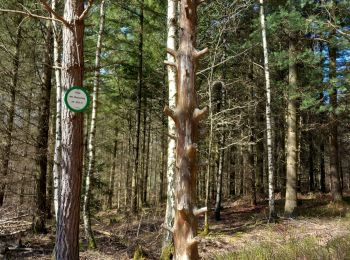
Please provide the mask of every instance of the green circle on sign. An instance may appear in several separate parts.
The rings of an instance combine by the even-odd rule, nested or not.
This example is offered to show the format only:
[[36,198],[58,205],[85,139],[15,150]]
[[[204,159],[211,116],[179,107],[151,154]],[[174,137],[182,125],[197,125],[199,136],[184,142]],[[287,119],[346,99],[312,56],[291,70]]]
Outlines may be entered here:
[[65,92],[64,101],[64,102],[66,106],[70,111],[77,112],[82,112],[86,110],[90,103],[90,97],[88,91],[84,88],[76,86],[74,86],[70,88]]

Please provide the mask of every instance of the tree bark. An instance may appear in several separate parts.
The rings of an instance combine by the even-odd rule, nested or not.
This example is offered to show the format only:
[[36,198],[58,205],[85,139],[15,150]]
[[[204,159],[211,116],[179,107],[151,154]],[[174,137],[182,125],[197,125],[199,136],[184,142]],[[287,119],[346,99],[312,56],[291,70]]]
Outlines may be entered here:
[[195,87],[197,66],[198,59],[207,52],[207,49],[200,51],[195,50],[196,44],[197,8],[201,1],[197,0],[180,0],[180,16],[179,20],[180,28],[180,42],[178,51],[172,50],[167,51],[175,57],[177,70],[177,104],[175,109],[166,108],[165,111],[175,122],[177,135],[176,156],[175,204],[174,236],[175,254],[175,259],[199,259],[198,251],[197,228],[197,221],[196,217],[201,211],[196,209],[196,185],[197,167],[196,163],[198,123],[203,117],[207,109],[201,110],[197,108],[198,104],[198,100]]
[[133,173],[132,180],[132,201],[131,208],[133,213],[137,212],[138,208],[137,204],[138,200],[137,196],[138,192],[138,185],[139,179],[138,181],[139,169],[140,140],[141,122],[141,116],[142,100],[143,78],[143,48],[144,34],[143,36],[144,30],[144,0],[141,0],[141,3],[139,19],[140,30],[139,37],[139,45],[138,54],[139,58],[138,77],[138,82],[139,80],[138,86],[137,99],[136,132],[136,142],[135,153]]
[[[53,175],[54,197],[54,206],[55,218],[57,222],[58,207],[60,195],[61,166],[62,148],[62,132],[61,123],[62,101],[61,97],[62,93],[61,80],[60,60],[60,56],[59,51],[60,51],[59,36],[59,27],[55,21],[52,21],[54,48],[53,46],[53,51],[55,71],[56,95],[56,101],[55,134],[54,162],[53,169]],[[51,5],[52,10],[56,11],[57,0],[52,0]],[[51,16],[54,17],[54,15]]]
[[[175,122],[171,118],[168,122],[168,135],[167,162],[167,169],[166,173],[167,177],[167,192],[166,211],[164,223],[165,227],[172,227],[174,223],[175,211],[175,193],[174,189],[175,183],[174,184],[176,157],[175,159],[176,140],[175,142],[176,131]],[[168,0],[167,19],[167,48],[175,50],[176,48],[176,36],[177,14],[177,8],[178,0]],[[176,69],[172,66],[167,66],[168,82],[168,93],[169,105],[170,109],[175,109],[176,105]],[[169,230],[165,229],[163,240],[162,256],[163,254],[164,258],[169,248],[173,243],[173,234]],[[167,60],[172,63],[175,63],[175,58],[171,54],[167,54]]]
[[46,232],[45,224],[46,218],[46,181],[47,177],[48,155],[48,141],[49,133],[50,111],[51,91],[52,85],[51,81],[52,77],[52,30],[51,23],[48,23],[45,42],[46,46],[43,64],[44,64],[41,88],[40,93],[41,98],[40,103],[41,105],[38,126],[39,124],[39,131],[36,143],[36,163],[39,169],[39,175],[36,181],[37,186],[36,189],[36,212],[33,224],[33,231],[39,233]]
[[[331,88],[330,97],[330,103],[332,107],[332,111],[330,112],[329,121],[329,146],[330,174],[332,183],[331,187],[332,201],[335,202],[339,202],[343,200],[340,178],[339,167],[338,130],[338,124],[336,112],[338,100],[337,87],[332,84]],[[336,79],[336,48],[332,46],[329,47],[330,69],[330,80]]]
[[96,244],[92,230],[91,225],[91,221],[90,204],[92,193],[91,191],[92,187],[92,177],[95,171],[96,144],[96,124],[98,112],[98,101],[100,82],[100,65],[102,46],[102,40],[105,22],[105,0],[102,0],[100,6],[100,17],[99,30],[96,49],[95,62],[95,75],[93,88],[92,109],[90,131],[89,135],[88,148],[88,168],[85,181],[85,189],[83,209],[83,215],[85,236],[89,249],[96,249]]
[[[56,230],[55,259],[79,259],[79,234],[80,204],[83,151],[83,114],[69,111],[67,107],[62,106],[62,154],[61,191],[58,212]],[[71,25],[63,27],[63,45],[62,68],[62,86],[64,91],[73,86],[83,86],[83,78],[84,62],[83,51],[84,21],[78,19],[84,10],[84,1],[80,0],[65,0],[64,19]]]
[[286,188],[285,209],[284,209],[286,216],[290,217],[295,214],[295,210],[297,206],[297,183],[298,161],[297,122],[297,106],[295,98],[293,98],[294,90],[296,89],[298,81],[297,76],[297,64],[292,61],[296,54],[296,44],[295,39],[290,39],[289,48],[290,65],[289,66],[289,84],[288,103],[286,121],[287,119],[287,131],[286,154],[286,158],[287,170],[286,174],[287,179]]
[[326,180],[325,165],[325,158],[324,160],[325,152],[325,148],[323,140],[322,143],[320,145],[320,189],[322,193],[326,193],[326,183],[325,178]]
[[112,208],[113,202],[114,186],[116,170],[117,152],[118,141],[117,140],[117,129],[116,131],[114,143],[113,148],[113,150],[112,165],[109,178],[108,197],[107,206],[108,204],[108,209],[111,210]]
[[264,7],[264,0],[260,0],[260,19],[262,35],[263,46],[264,56],[264,66],[266,89],[266,94],[267,98],[266,103],[266,124],[267,146],[267,151],[268,173],[268,182],[269,204],[269,221],[273,221],[276,216],[275,210],[274,187],[274,166],[272,148],[272,137],[271,114],[271,92],[270,81],[269,62],[267,41],[266,30],[266,25]]
[[8,174],[9,170],[9,165],[11,153],[13,134],[14,121],[16,106],[16,94],[18,82],[20,63],[20,48],[22,40],[22,29],[21,25],[22,19],[17,18],[17,22],[15,26],[16,30],[15,43],[15,51],[12,63],[13,63],[10,87],[10,106],[8,111],[8,115],[6,123],[7,130],[6,133],[6,137],[4,141],[4,150],[1,165],[0,174],[1,178],[0,187],[0,207],[2,207],[4,202],[5,193],[6,185],[6,178]]

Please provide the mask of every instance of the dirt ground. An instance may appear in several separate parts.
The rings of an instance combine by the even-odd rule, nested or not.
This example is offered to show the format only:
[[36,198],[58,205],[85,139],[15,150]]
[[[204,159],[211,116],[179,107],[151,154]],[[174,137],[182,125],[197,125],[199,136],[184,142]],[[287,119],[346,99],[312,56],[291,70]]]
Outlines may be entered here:
[[[336,206],[329,204],[329,195],[316,194],[300,196],[300,203],[298,211],[298,216],[294,219],[288,219],[280,217],[276,223],[267,224],[267,201],[260,201],[256,207],[252,207],[243,199],[235,199],[224,204],[221,216],[221,221],[216,221],[211,217],[210,233],[206,236],[200,236],[200,244],[199,249],[202,259],[214,259],[219,255],[242,250],[251,247],[264,243],[273,243],[278,246],[294,240],[301,240],[308,237],[316,238],[320,246],[324,245],[332,239],[350,234],[350,214],[348,202],[341,206]],[[119,260],[132,258],[135,248],[140,246],[145,259],[159,259],[162,235],[161,227],[163,215],[162,211],[149,208],[143,210],[136,219],[122,214],[117,211],[103,212],[96,214],[93,220],[93,229],[98,247],[97,251],[87,251],[84,240],[80,242],[81,248],[80,259],[88,259]],[[52,252],[54,245],[54,229],[53,220],[49,221],[48,235],[35,235],[31,233],[31,212],[29,208],[12,206],[0,209],[0,259],[52,259]],[[276,200],[277,212],[282,212],[283,206],[283,200]],[[203,218],[200,218],[198,226],[202,226]],[[346,197],[346,201],[350,201],[350,197]],[[81,238],[84,233],[81,229]]]

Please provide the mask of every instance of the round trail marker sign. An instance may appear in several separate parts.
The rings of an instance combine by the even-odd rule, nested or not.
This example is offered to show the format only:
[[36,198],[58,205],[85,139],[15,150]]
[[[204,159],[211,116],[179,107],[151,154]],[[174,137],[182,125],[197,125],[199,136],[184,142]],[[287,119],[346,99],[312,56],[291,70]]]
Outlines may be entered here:
[[90,103],[90,97],[88,91],[84,88],[76,86],[73,86],[66,91],[64,97],[64,102],[68,109],[74,112],[82,112],[86,110]]

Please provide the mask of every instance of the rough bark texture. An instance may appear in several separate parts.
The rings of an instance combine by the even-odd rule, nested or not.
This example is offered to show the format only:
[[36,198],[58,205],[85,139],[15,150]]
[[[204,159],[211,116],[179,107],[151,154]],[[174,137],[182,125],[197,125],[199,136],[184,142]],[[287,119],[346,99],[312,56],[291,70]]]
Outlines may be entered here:
[[48,141],[49,133],[50,111],[51,90],[52,86],[51,80],[52,78],[52,28],[49,22],[46,31],[46,48],[43,63],[44,64],[41,88],[40,93],[41,99],[40,101],[41,105],[38,126],[39,124],[39,131],[36,144],[36,163],[39,170],[39,174],[36,181],[37,186],[36,189],[36,213],[34,218],[33,227],[34,232],[42,233],[46,231],[45,227],[46,211],[46,182],[48,159]]
[[177,134],[176,157],[175,199],[174,243],[175,247],[175,259],[199,259],[198,250],[197,229],[196,190],[196,179],[197,171],[196,162],[197,144],[196,144],[198,124],[206,112],[206,109],[202,110],[198,109],[198,101],[195,86],[196,78],[197,62],[199,57],[204,54],[207,50],[199,52],[195,49],[197,20],[197,8],[200,2],[199,0],[180,0],[180,16],[179,20],[180,28],[180,42],[178,51],[172,50],[167,51],[175,57],[177,70],[177,105],[173,111],[166,107],[165,111],[175,122]]
[[13,59],[12,76],[10,87],[10,104],[8,112],[8,116],[6,122],[7,131],[6,132],[6,137],[4,141],[4,147],[2,160],[1,164],[0,175],[1,180],[0,185],[0,207],[3,206],[6,186],[6,177],[9,171],[9,165],[11,153],[12,142],[12,138],[15,114],[16,102],[16,94],[18,82],[19,71],[20,63],[19,59],[20,55],[20,47],[22,40],[22,34],[21,19],[17,19],[17,26],[15,26],[16,30],[16,35],[14,39],[15,41],[15,51]]
[[85,189],[83,209],[83,215],[85,236],[89,249],[95,249],[96,245],[91,226],[90,208],[91,192],[92,187],[91,180],[95,170],[96,138],[96,124],[98,109],[98,100],[100,81],[100,59],[102,47],[102,38],[104,29],[105,19],[105,0],[102,0],[100,6],[100,19],[99,30],[96,49],[95,62],[95,75],[93,89],[92,109],[90,130],[89,134],[88,149],[88,168],[85,181]]
[[[175,167],[175,155],[176,143],[174,138],[176,134],[175,122],[171,118],[168,122],[168,137],[167,160],[167,193],[166,212],[165,216],[164,225],[168,227],[172,227],[174,223],[175,211],[175,196],[174,189]],[[177,6],[178,0],[168,0],[167,19],[167,27],[168,31],[167,42],[167,46],[169,49],[176,50],[176,36]],[[175,109],[176,105],[176,69],[172,66],[168,66],[168,91],[169,105],[170,109]],[[165,254],[168,250],[166,249],[173,244],[173,233],[166,229],[163,240],[163,256],[166,257]],[[167,54],[167,61],[174,63],[175,59],[171,54]]]
[[[58,215],[56,229],[55,259],[79,259],[79,231],[80,209],[81,182],[83,153],[83,114],[69,111],[66,106],[62,106],[62,149],[61,198],[58,207]],[[64,16],[65,20],[72,26],[63,28],[63,47],[62,70],[62,84],[63,90],[67,90],[71,86],[83,86],[83,71],[84,67],[83,50],[84,22],[77,19],[82,13],[84,8],[84,4],[83,0],[65,0]]]
[[[287,216],[291,216],[294,215],[297,204],[297,183],[298,161],[298,153],[297,130],[297,106],[295,98],[293,98],[293,89],[295,89],[298,81],[297,76],[297,65],[293,62],[289,66],[289,91],[287,112],[286,121],[287,119],[286,155],[287,173],[286,192],[285,207],[284,211]],[[295,40],[291,38],[289,48],[289,57],[293,60],[293,58],[296,54]]]
[[[332,107],[332,111],[330,113],[329,121],[330,125],[329,132],[329,147],[330,165],[331,187],[332,201],[337,202],[342,201],[343,197],[342,196],[342,192],[340,178],[339,167],[338,130],[338,124],[336,112],[337,106],[337,98],[338,98],[336,86],[332,86],[332,90],[330,96],[330,103]],[[334,47],[330,47],[329,51],[330,63],[330,79],[336,79],[336,50]]]
[[267,147],[267,152],[268,174],[268,183],[269,205],[269,219],[272,221],[275,217],[276,213],[275,213],[274,190],[274,168],[272,148],[272,141],[271,104],[270,76],[269,67],[269,63],[267,42],[265,18],[264,5],[264,0],[260,0],[260,19],[262,35],[263,46],[264,56],[264,66],[266,89],[266,97],[267,95],[266,104],[266,125]]

